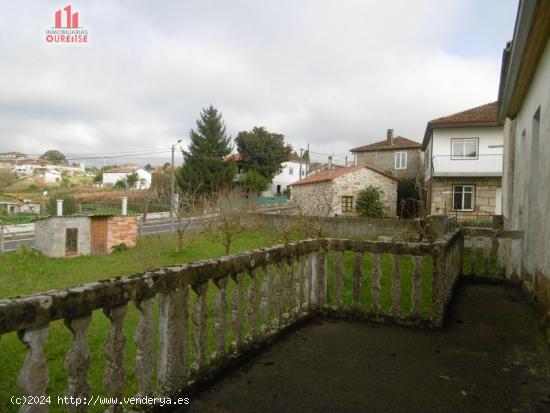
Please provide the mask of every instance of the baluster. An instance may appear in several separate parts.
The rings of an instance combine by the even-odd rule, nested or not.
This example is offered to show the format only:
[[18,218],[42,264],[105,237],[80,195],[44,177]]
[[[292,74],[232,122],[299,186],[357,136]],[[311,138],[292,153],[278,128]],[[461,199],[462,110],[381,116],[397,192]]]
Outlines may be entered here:
[[136,356],[134,362],[134,370],[138,385],[138,390],[137,397],[144,397],[152,394],[152,381],[154,366],[154,334],[153,311],[154,298],[140,300],[136,300],[135,305],[140,313],[139,321],[134,334],[133,340],[136,346]]
[[277,264],[275,267],[275,271],[272,285],[274,294],[273,299],[275,318],[273,321],[273,327],[278,328],[281,323],[281,280],[282,276],[283,268],[281,264]]
[[319,302],[319,269],[318,252],[313,252],[309,254],[310,278],[310,304],[317,306]]
[[232,298],[231,323],[233,332],[234,340],[232,344],[233,350],[236,353],[243,343],[243,333],[242,329],[243,323],[243,285],[242,281],[244,274],[240,273],[232,276],[235,283],[232,293]]
[[214,317],[215,315],[214,332],[215,346],[216,350],[212,356],[212,360],[220,360],[226,355],[225,347],[225,343],[227,328],[226,318],[227,308],[227,298],[226,289],[228,281],[227,277],[215,279],[214,283],[217,288],[217,291],[214,306]]
[[[48,369],[44,353],[44,343],[47,341],[49,324],[18,331],[18,338],[27,348],[25,359],[17,380],[18,385],[21,389],[24,396],[44,396],[48,382]],[[19,413],[37,413],[48,412],[48,405],[24,404],[19,408]]]
[[293,309],[295,300],[294,297],[294,280],[296,276],[296,269],[293,261],[290,258],[287,263],[288,272],[287,281],[285,285],[286,299],[285,298],[286,306],[285,318],[288,319],[292,318],[293,314]]
[[[91,389],[88,380],[88,373],[90,365],[90,353],[86,334],[91,321],[91,315],[71,320],[65,319],[64,323],[70,331],[72,336],[72,342],[64,363],[64,367],[68,377],[68,384],[64,396],[85,399],[90,398]],[[79,406],[70,403],[66,408],[71,412],[83,412],[87,411],[87,407],[83,404]]]
[[413,261],[412,286],[411,296],[412,304],[411,316],[416,317],[420,316],[421,306],[421,267],[423,256],[413,256]]
[[496,251],[495,243],[493,238],[490,239],[490,245],[485,239],[483,251],[484,261],[484,273],[487,277],[491,275],[491,257],[493,256],[493,252]]
[[400,281],[401,277],[400,268],[401,255],[392,254],[392,260],[393,264],[392,275],[391,298],[392,303],[391,306],[391,314],[394,316],[398,316],[401,311],[400,299],[401,295],[401,290]]
[[[126,344],[126,340],[124,330],[124,318],[127,312],[127,304],[117,307],[104,309],[104,314],[108,317],[111,322],[111,326],[103,348],[106,361],[106,365],[103,379],[103,383],[109,397],[116,398],[121,400],[123,396],[125,378],[124,363],[124,356]],[[122,405],[110,405],[105,411],[108,412],[122,412]]]
[[250,277],[250,281],[248,293],[248,315],[249,337],[252,339],[258,335],[258,331],[257,322],[259,315],[259,300],[260,282],[260,278],[258,270],[254,269],[249,272]]
[[338,309],[343,309],[344,305],[342,297],[343,280],[344,274],[343,255],[344,255],[343,251],[334,251],[335,267],[335,304]]
[[381,285],[381,267],[380,269],[381,253],[373,253],[374,263],[372,273],[372,307],[371,311],[375,314],[381,313],[380,299]]
[[178,390],[185,382],[187,375],[187,348],[188,320],[188,307],[189,287],[186,285],[180,288],[174,289],[167,293],[160,293],[160,302],[159,323],[157,382],[160,395],[169,395]]
[[302,256],[301,259],[302,262],[301,267],[301,277],[302,297],[303,301],[302,302],[302,311],[306,311],[309,309],[310,299],[310,275],[309,260],[307,256]]
[[304,277],[304,263],[301,256],[295,261],[296,268],[294,280],[294,302],[295,300],[294,313],[295,317],[299,316],[302,305],[303,288],[304,284],[303,285]]
[[363,252],[358,251],[354,251],[353,254],[353,310],[360,310],[361,306],[360,298],[361,288],[362,268]]
[[318,266],[317,264],[318,272],[318,299],[320,305],[325,305],[327,301],[327,269],[328,263],[327,265],[328,254],[325,249],[321,249],[318,253]]
[[204,370],[207,364],[207,343],[208,339],[207,320],[207,315],[208,311],[207,304],[207,298],[208,282],[193,286],[193,289],[197,295],[197,299],[194,310],[192,320],[195,326],[194,332],[195,354],[196,354],[195,369],[200,372]]
[[264,337],[268,335],[270,329],[271,307],[271,267],[265,267],[263,271],[262,290],[261,305],[262,323],[261,330]]
[[482,273],[483,271],[484,266],[483,259],[484,245],[484,241],[482,237],[478,237],[477,240],[477,248],[476,253],[477,251],[476,268],[476,275],[483,275],[481,274],[477,274],[478,269],[481,268]]

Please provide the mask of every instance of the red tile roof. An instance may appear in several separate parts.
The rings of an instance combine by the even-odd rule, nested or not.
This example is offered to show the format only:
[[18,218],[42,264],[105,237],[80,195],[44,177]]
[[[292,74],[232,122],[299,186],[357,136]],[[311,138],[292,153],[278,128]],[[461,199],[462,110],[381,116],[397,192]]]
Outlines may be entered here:
[[425,150],[429,141],[432,129],[435,127],[451,127],[474,126],[498,126],[497,118],[498,102],[495,101],[457,113],[432,120],[428,122],[422,144],[422,150]]
[[397,136],[392,139],[392,143],[390,144],[387,139],[374,143],[351,149],[350,152],[363,152],[374,151],[387,150],[410,149],[419,149],[421,146],[421,144],[407,138],[399,136]]
[[441,117],[430,121],[429,124],[434,125],[462,124],[481,123],[497,123],[497,107],[498,103],[497,101],[486,104],[470,109],[447,116]]
[[346,175],[350,173],[358,170],[362,168],[367,168],[390,178],[397,180],[398,179],[389,174],[373,167],[368,165],[360,165],[349,167],[324,171],[312,174],[299,181],[293,183],[292,186],[302,185],[323,182],[331,181],[338,177]]

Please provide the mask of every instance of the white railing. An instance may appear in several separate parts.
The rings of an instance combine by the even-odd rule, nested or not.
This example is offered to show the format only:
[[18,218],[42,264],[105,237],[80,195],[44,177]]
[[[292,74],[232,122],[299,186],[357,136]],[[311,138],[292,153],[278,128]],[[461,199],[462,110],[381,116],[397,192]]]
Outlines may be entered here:
[[503,164],[503,154],[487,154],[483,155],[479,154],[477,158],[470,158],[466,159],[456,158],[450,155],[434,155],[432,158],[432,176],[502,176]]

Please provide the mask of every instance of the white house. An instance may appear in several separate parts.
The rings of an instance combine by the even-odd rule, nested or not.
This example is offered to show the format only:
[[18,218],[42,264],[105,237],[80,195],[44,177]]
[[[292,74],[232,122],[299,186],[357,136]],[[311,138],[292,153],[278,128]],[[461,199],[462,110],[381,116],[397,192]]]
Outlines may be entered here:
[[523,241],[514,245],[510,273],[516,273],[524,283],[525,290],[532,292],[541,320],[541,327],[550,335],[550,184],[550,1],[522,0],[519,5],[513,39],[504,50],[500,85],[498,118],[504,125],[504,167],[503,186],[504,190],[503,211],[505,229],[523,231]]
[[57,170],[54,169],[50,170],[46,170],[43,175],[43,178],[46,183],[56,183],[61,181],[62,179],[61,173]]
[[129,175],[133,173],[137,173],[138,177],[138,181],[134,189],[146,189],[150,188],[152,175],[147,171],[134,165],[127,165],[120,167],[114,168],[103,173],[102,181],[103,185],[114,185],[120,181],[125,181]]
[[306,176],[306,164],[303,160],[300,168],[300,156],[293,152],[289,157],[288,161],[282,163],[278,174],[273,179],[270,185],[270,188],[261,195],[266,196],[270,196],[281,195],[287,188],[291,184],[300,179],[300,169],[301,171],[302,178]]
[[425,180],[427,192],[427,211],[432,214],[450,214],[462,218],[477,216],[501,214],[502,196],[501,182],[502,178],[503,136],[503,127],[497,123],[497,101],[451,115],[432,120],[428,123],[421,149],[425,152]]

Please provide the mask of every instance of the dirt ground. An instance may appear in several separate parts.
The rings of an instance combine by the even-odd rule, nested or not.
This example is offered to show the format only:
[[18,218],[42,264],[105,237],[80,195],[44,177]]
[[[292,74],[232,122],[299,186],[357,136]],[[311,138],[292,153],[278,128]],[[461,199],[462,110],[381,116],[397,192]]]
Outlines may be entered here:
[[444,331],[437,332],[351,321],[316,320],[281,340],[210,389],[192,398],[190,406],[181,412],[279,413],[284,412],[525,412],[550,412],[550,352],[530,308],[518,287],[469,283],[464,282],[459,285],[455,302],[450,310]]

